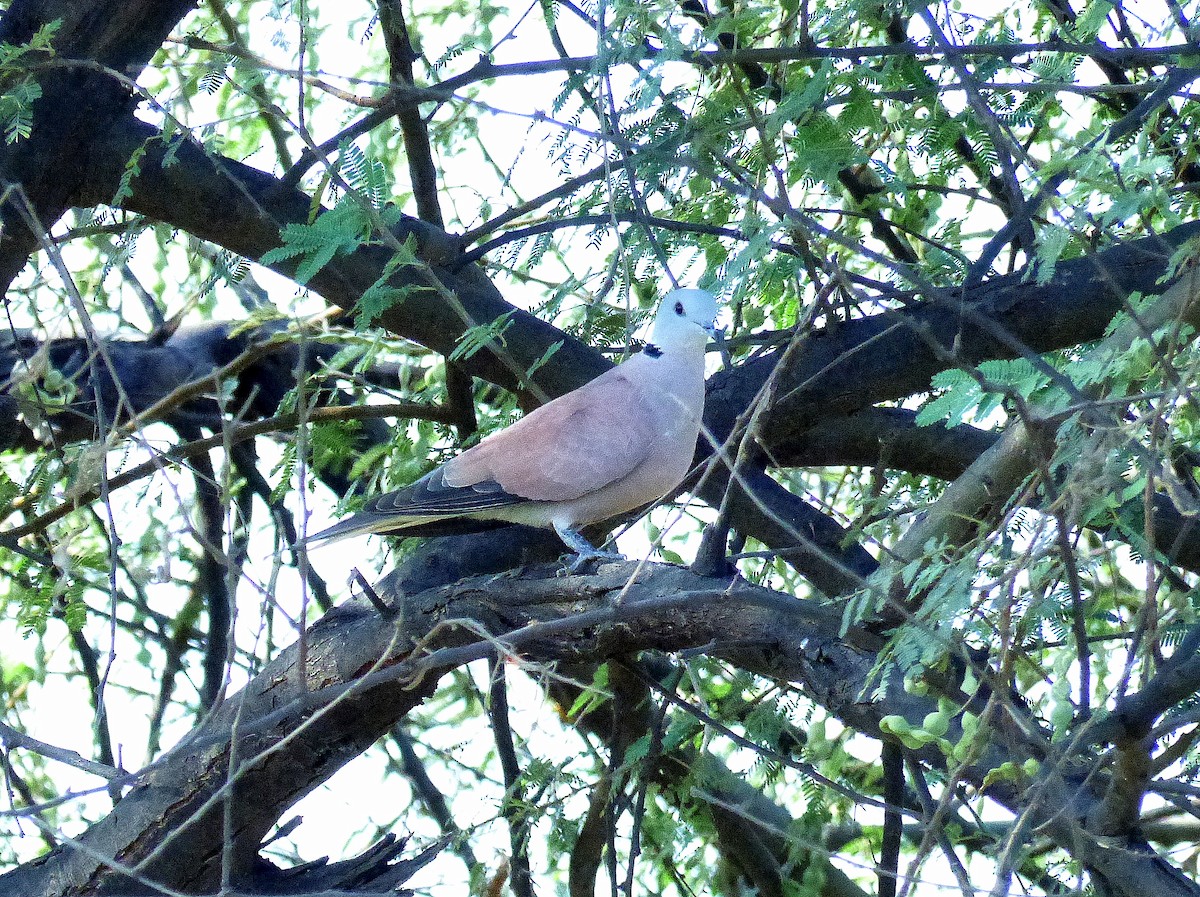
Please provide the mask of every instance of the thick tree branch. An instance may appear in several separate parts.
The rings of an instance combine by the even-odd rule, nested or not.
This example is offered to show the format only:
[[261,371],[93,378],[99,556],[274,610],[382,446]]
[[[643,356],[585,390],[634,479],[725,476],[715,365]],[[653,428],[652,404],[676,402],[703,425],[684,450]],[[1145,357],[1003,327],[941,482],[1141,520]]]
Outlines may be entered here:
[[[5,201],[0,207],[0,295],[4,292],[38,245],[38,237],[31,232],[23,202],[27,197],[37,217],[48,229],[72,204],[86,177],[86,161],[96,135],[131,113],[133,104],[126,86],[98,70],[59,68],[45,70],[38,78],[42,95],[33,105],[32,129],[29,138],[0,147],[0,184],[21,186],[19,194],[5,192]],[[60,59],[86,59],[135,78],[181,18],[194,7],[196,0],[141,0],[120,4],[109,0],[15,0],[0,19],[0,42],[16,46],[27,43],[41,26],[58,21],[53,46]]]
[[[306,671],[295,670],[296,650],[287,650],[234,699],[218,711],[212,722],[144,774],[114,812],[81,839],[98,853],[140,863],[140,872],[180,889],[212,886],[221,844],[230,841],[239,883],[252,876],[259,842],[287,805],[368,745],[431,692],[443,671],[494,651],[497,638],[505,651],[535,661],[589,662],[642,649],[676,650],[715,643],[728,660],[763,675],[794,681],[852,725],[878,735],[880,718],[892,711],[919,717],[932,704],[893,687],[882,700],[867,702],[860,696],[877,658],[840,640],[841,614],[737,581],[709,581],[677,568],[650,566],[629,580],[637,565],[616,565],[590,577],[556,577],[553,569],[521,577],[468,579],[451,586],[402,596],[391,591],[395,577],[380,585],[385,599],[402,602],[402,631],[368,607],[346,606],[335,610],[309,632]],[[1065,844],[1117,894],[1185,894],[1196,890],[1136,840],[1093,836],[1079,825],[1102,800],[1106,773],[1081,777],[1049,770],[1037,784],[992,783],[986,791],[1013,809],[1029,813],[1046,834]],[[0,893],[37,896],[54,880],[59,894],[75,894],[83,883],[116,880],[99,862],[68,850],[62,856],[0,876]],[[1020,761],[1049,747],[1033,730],[998,719],[982,755],[961,774],[978,787],[1002,759]],[[241,765],[233,788],[236,828],[230,837],[219,826],[231,727],[237,725]],[[163,842],[161,834],[181,827],[188,835]],[[1023,795],[1038,799],[1024,807]]]
[[[312,198],[267,174],[229,159],[214,157],[189,140],[164,147],[156,129],[132,118],[115,124],[97,144],[91,162],[87,203],[106,202],[121,179],[127,160],[144,146],[145,154],[125,207],[175,225],[245,257],[255,260],[279,245],[283,225],[307,223]],[[448,356],[471,323],[489,323],[506,314],[511,318],[503,338],[507,363],[491,350],[480,351],[458,362],[469,374],[514,389],[521,389],[512,369],[528,370],[556,341],[564,344],[535,374],[535,383],[549,396],[557,396],[589,380],[610,365],[598,352],[561,333],[549,324],[505,302],[493,284],[473,265],[458,270],[454,264],[461,250],[458,239],[431,225],[407,217],[393,230],[395,240],[413,239],[426,271],[403,266],[389,280],[394,287],[414,289],[401,304],[380,315],[379,325]],[[312,278],[308,285],[331,302],[351,311],[363,293],[383,275],[393,254],[387,246],[367,244],[348,256],[339,256]],[[455,295],[463,313],[430,288],[430,274]],[[294,262],[274,266],[284,274],[294,273]],[[165,167],[168,149],[173,162]]]
[[[778,399],[760,423],[766,442],[800,443],[805,433],[820,421],[926,390],[933,374],[948,367],[950,358],[968,366],[987,359],[1015,357],[1012,347],[997,339],[995,334],[938,304],[913,302],[904,309],[836,324],[815,332],[777,386]],[[962,302],[1037,353],[1097,340],[1131,293],[1155,294],[1173,251],[1200,232],[1200,222],[1189,222],[1165,234],[1132,241],[1087,257],[1060,262],[1051,282],[1038,286],[1024,271],[992,279],[964,294]],[[778,351],[716,374],[711,380],[704,421],[719,442],[728,436],[739,416],[752,405],[782,353]]]
[[[1003,437],[1001,433],[963,425],[947,428],[940,425],[918,427],[914,411],[892,407],[873,407],[843,417],[829,418],[797,440],[772,441],[768,450],[773,463],[781,467],[820,467],[835,466],[868,467],[932,476],[945,480],[955,480]],[[1145,544],[1145,504],[1141,497],[1130,499],[1114,511],[1110,519],[1089,522],[1088,526],[1110,538],[1159,552],[1167,563],[1200,573],[1200,521],[1178,509],[1168,494],[1158,493],[1152,496],[1153,546]],[[836,586],[836,580],[826,582],[812,562],[790,555],[824,592]],[[786,534],[763,540],[769,545],[783,547],[789,544]],[[775,499],[769,506],[779,515],[788,504]],[[843,545],[844,536],[832,532],[832,544]],[[859,571],[862,576],[871,571],[865,567]],[[703,494],[707,501],[712,499],[707,490]]]

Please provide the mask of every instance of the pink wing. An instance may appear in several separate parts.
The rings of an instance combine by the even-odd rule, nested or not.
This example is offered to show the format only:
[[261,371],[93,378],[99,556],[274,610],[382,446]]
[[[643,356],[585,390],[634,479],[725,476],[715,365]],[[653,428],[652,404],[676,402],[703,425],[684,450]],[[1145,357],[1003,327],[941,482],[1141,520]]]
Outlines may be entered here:
[[538,409],[406,487],[371,499],[358,514],[308,538],[309,542],[330,540],[361,533],[418,532],[422,527],[438,529],[443,521],[532,501],[568,501],[603,488],[625,477],[648,457],[656,437],[656,419],[619,369],[615,369]]
[[498,484],[504,493],[534,501],[567,501],[591,493],[625,477],[648,457],[655,437],[655,420],[618,368],[604,374],[584,386],[533,411],[524,418],[447,463],[444,468],[444,481],[448,486],[471,487],[488,482]]

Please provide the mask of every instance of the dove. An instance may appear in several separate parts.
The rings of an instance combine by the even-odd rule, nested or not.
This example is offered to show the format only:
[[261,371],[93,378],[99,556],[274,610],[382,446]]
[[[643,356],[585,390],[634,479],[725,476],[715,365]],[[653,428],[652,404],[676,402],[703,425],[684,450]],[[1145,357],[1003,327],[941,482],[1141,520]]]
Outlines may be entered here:
[[424,536],[476,531],[510,523],[552,529],[577,557],[573,569],[594,558],[621,557],[595,548],[579,530],[659,500],[678,486],[690,468],[700,428],[704,402],[705,348],[714,331],[717,305],[713,295],[698,289],[676,289],[664,297],[643,350],[580,387],[541,406],[448,461],[405,488],[373,498],[358,513],[304,540],[310,544],[366,534]]

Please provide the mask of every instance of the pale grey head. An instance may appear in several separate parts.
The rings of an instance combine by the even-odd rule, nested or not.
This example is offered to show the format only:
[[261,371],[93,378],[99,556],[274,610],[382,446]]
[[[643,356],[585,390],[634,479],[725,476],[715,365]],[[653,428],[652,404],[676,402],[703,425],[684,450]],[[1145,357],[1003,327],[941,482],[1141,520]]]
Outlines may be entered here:
[[667,294],[662,301],[654,320],[648,342],[665,350],[683,349],[697,345],[703,346],[713,336],[718,309],[716,299],[706,291],[698,289],[677,289]]

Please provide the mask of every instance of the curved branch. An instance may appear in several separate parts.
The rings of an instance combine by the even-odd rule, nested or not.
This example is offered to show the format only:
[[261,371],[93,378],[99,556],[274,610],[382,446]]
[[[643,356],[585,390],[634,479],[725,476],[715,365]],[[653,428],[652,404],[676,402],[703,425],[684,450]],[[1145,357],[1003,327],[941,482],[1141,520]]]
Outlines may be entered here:
[[[962,302],[995,327],[984,327],[935,303],[918,303],[863,319],[840,321],[811,335],[799,357],[789,364],[776,389],[780,398],[764,416],[760,426],[768,442],[790,441],[799,443],[817,422],[927,390],[931,376],[956,361],[969,366],[988,359],[1015,357],[1014,349],[996,336],[995,328],[1036,352],[1046,352],[1098,339],[1131,292],[1156,293],[1174,250],[1200,233],[1200,222],[1188,222],[1164,234],[1131,241],[1088,257],[1059,262],[1053,280],[1041,285],[1031,282],[1025,270],[992,279],[965,292]],[[719,444],[728,436],[739,416],[751,406],[782,354],[782,349],[711,377],[704,421]]]
[[[822,421],[820,426],[807,432],[802,439],[785,439],[766,443],[767,454],[778,467],[877,467],[954,480],[959,477],[1001,438],[1001,434],[961,424],[950,428],[937,425],[923,427],[916,424],[916,412],[895,407],[877,407]],[[1145,545],[1145,506],[1142,497],[1130,499],[1113,511],[1111,519],[1089,523],[1089,528],[1144,550],[1155,550],[1169,564],[1200,573],[1200,520],[1180,510],[1167,493],[1156,493],[1151,499],[1153,545]],[[801,570],[826,592],[837,583],[822,581],[819,570],[797,559]],[[781,508],[799,500],[794,496],[788,499],[775,492],[771,507]],[[825,546],[844,545],[844,537],[831,530]],[[779,536],[761,540],[773,547],[788,545],[787,539]]]
[[[129,117],[112,125],[93,146],[85,202],[89,204],[110,201],[125,174],[127,160],[142,152],[140,167],[122,207],[174,225],[245,257],[256,260],[280,245],[280,232],[287,223],[308,224],[312,197],[284,185],[279,178],[227,158],[213,155],[189,140],[173,141],[168,147],[156,128]],[[461,240],[419,219],[402,218],[390,235],[401,243],[411,239],[424,266],[402,266],[389,277],[390,285],[407,291],[405,301],[378,316],[379,325],[447,356],[453,352],[463,332],[473,323],[489,323],[507,314],[503,356],[487,348],[457,362],[470,374],[521,392],[522,384],[514,370],[525,371],[544,358],[552,345],[562,344],[536,371],[535,384],[549,396],[562,395],[611,366],[599,353],[534,316],[507,303],[491,281],[475,266],[458,267]],[[308,286],[346,311],[355,309],[360,297],[392,268],[393,250],[386,245],[365,245],[350,254],[337,257],[310,279]],[[432,276],[457,298],[458,308],[429,286]],[[272,267],[286,275],[294,275],[296,264],[288,260]]]
[[[42,94],[32,107],[32,126],[29,138],[0,147],[0,181],[6,188],[0,210],[0,294],[4,294],[39,242],[27,221],[26,200],[47,229],[74,203],[85,177],[83,164],[97,133],[103,133],[115,121],[130,114],[131,98],[125,86],[101,71],[47,70],[37,78]],[[196,0],[134,0],[128,3],[103,0],[46,3],[35,0],[14,0],[0,19],[0,42],[15,46],[27,43],[41,26],[58,20],[53,45],[58,58],[90,60],[135,79],[175,26],[195,6]]]
[[[307,667],[299,671],[295,646],[282,654],[233,699],[217,710],[209,724],[140,776],[117,810],[79,839],[95,853],[139,865],[140,874],[182,891],[213,886],[219,881],[222,843],[232,850],[235,886],[252,876],[260,841],[289,803],[359,753],[432,692],[444,671],[493,652],[498,639],[505,652],[538,661],[588,662],[644,649],[678,650],[715,644],[747,647],[717,649],[729,661],[760,674],[791,680],[854,726],[879,738],[879,719],[896,711],[918,718],[937,704],[892,686],[880,700],[864,701],[864,688],[878,657],[839,638],[841,613],[735,580],[707,580],[676,567],[608,565],[593,577],[556,577],[556,568],[528,570],[523,577],[482,577],[418,593],[396,594],[396,577],[380,584],[381,595],[404,606],[396,618],[354,604],[338,608],[313,627],[307,636]],[[1025,812],[1050,837],[1064,844],[1117,895],[1199,892],[1133,836],[1100,838],[1081,824],[1101,801],[1108,776],[1103,771],[1078,779],[1050,773],[1036,784],[992,782],[984,790],[1014,810]],[[123,877],[108,864],[76,851],[0,876],[0,892],[29,895],[70,894]],[[1050,748],[1031,720],[1016,724],[1000,714],[978,759],[962,769],[962,777],[982,789],[989,772],[1006,759],[1020,762]],[[219,823],[230,779],[225,764],[233,736],[245,761],[233,775],[234,830],[230,837]],[[162,838],[170,831],[186,831],[187,837]],[[849,640],[869,636],[850,630]]]

